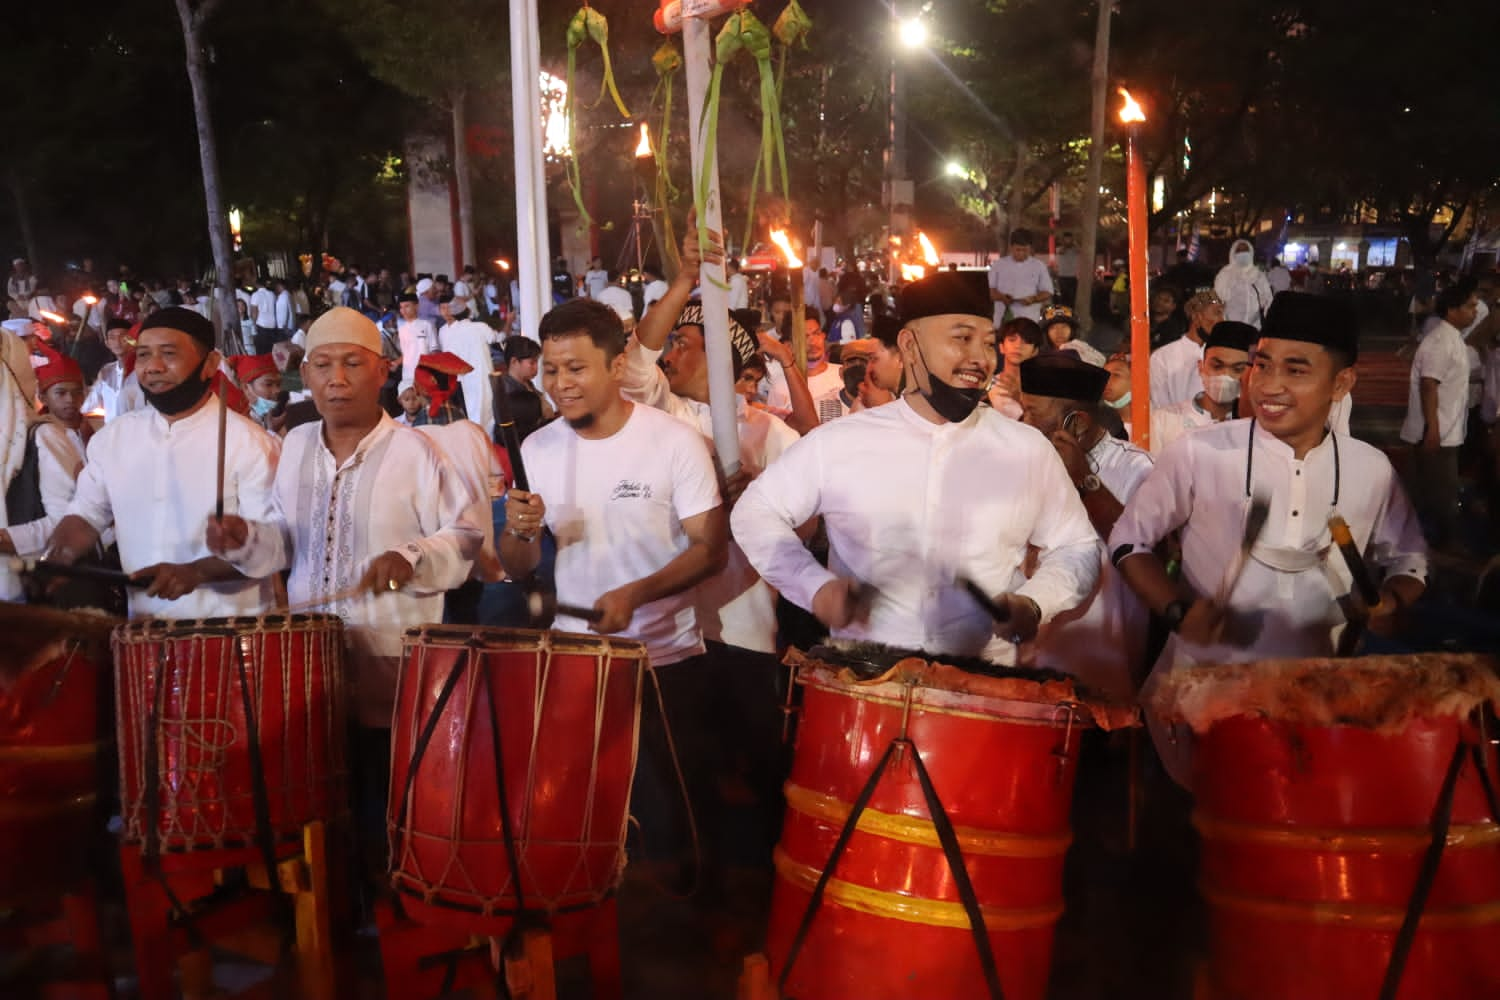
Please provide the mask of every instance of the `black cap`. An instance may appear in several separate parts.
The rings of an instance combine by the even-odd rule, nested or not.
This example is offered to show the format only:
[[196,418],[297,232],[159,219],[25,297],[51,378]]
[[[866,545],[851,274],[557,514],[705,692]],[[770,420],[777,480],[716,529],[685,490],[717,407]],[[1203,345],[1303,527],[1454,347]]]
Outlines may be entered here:
[[397,296],[397,303],[417,303],[419,300],[417,295],[413,293],[403,293]]
[[1022,392],[1026,394],[1094,403],[1099,402],[1111,375],[1106,369],[1085,362],[1072,351],[1058,351],[1032,358],[1022,363],[1019,368]]
[[1248,352],[1252,344],[1259,339],[1262,334],[1252,326],[1243,322],[1225,320],[1215,325],[1205,339],[1205,350],[1212,348],[1225,348],[1242,352]]
[[988,295],[987,275],[982,272],[960,272],[943,271],[906,285],[899,294],[898,312],[903,325],[931,316],[956,314],[980,316],[989,319],[993,314],[993,306]]
[[[731,314],[729,318],[729,327],[731,344],[734,356],[736,374],[759,350],[759,341]],[[701,301],[691,301],[684,307],[673,329],[690,326],[704,327],[704,313]]]
[[203,344],[209,351],[217,348],[215,332],[211,322],[195,310],[179,306],[174,306],[159,310],[146,317],[140,328],[141,332],[151,329],[164,328],[177,330],[184,333]]
[[1259,338],[1298,341],[1315,344],[1347,354],[1352,362],[1358,356],[1358,323],[1352,307],[1342,300],[1326,296],[1292,292],[1283,292],[1275,298],[1266,315]]

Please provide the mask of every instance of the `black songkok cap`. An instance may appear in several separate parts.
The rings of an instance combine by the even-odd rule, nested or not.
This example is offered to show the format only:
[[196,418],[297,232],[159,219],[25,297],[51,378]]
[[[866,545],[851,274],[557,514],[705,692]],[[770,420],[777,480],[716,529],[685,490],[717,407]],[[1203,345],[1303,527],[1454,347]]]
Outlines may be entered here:
[[1072,351],[1058,351],[1032,358],[1022,363],[1019,368],[1022,392],[1026,394],[1094,403],[1099,402],[1111,375],[1106,369],[1085,362]]
[[[759,341],[731,314],[729,318],[730,341],[734,356],[735,370],[737,375],[743,367],[759,350]],[[683,309],[674,327],[676,329],[688,326],[696,326],[705,331],[703,306],[700,301],[691,301]]]
[[1342,300],[1326,296],[1292,292],[1283,292],[1275,298],[1266,315],[1260,334],[1261,338],[1301,341],[1346,353],[1352,362],[1358,357],[1358,324],[1352,307]]
[[1222,321],[1213,327],[1205,340],[1205,350],[1212,348],[1224,348],[1242,352],[1248,352],[1251,344],[1258,340],[1262,334],[1249,324],[1236,321]]
[[159,328],[173,329],[184,333],[201,343],[210,351],[217,349],[217,341],[212,323],[197,311],[179,306],[174,306],[159,310],[146,317],[141,324],[140,331]]
[[413,293],[403,293],[397,296],[397,303],[416,303],[420,300],[417,295]]
[[933,316],[955,314],[980,316],[989,320],[993,315],[993,305],[989,298],[987,275],[983,272],[963,272],[941,271],[933,275],[906,285],[899,294],[898,312],[903,326],[917,320]]

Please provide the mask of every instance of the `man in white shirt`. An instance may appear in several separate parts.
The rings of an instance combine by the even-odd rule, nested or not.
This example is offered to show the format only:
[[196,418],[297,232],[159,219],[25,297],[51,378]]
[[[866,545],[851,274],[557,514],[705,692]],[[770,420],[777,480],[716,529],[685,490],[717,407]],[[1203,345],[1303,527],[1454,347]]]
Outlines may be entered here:
[[1199,371],[1205,341],[1210,331],[1225,318],[1223,305],[1216,293],[1207,290],[1196,293],[1184,307],[1190,325],[1183,336],[1150,353],[1151,407],[1164,407],[1190,400],[1198,393],[1201,382]]
[[644,281],[642,316],[649,312],[653,305],[663,297],[668,291],[668,284],[662,277],[660,266],[653,263],[645,266],[642,270]]
[[259,278],[250,297],[250,315],[256,329],[253,350],[257,354],[268,353],[276,338],[276,295],[263,278]]
[[1063,305],[1073,307],[1076,297],[1080,263],[1080,252],[1071,232],[1064,232],[1058,245],[1056,254],[1057,264],[1057,291]]
[[585,293],[592,299],[599,300],[601,292],[610,285],[609,274],[605,268],[601,257],[596,256],[592,260],[589,267],[584,276]]
[[[712,716],[714,677],[694,610],[691,589],[725,567],[727,547],[726,519],[709,450],[699,430],[669,415],[622,398],[626,338],[616,313],[589,299],[573,299],[555,308],[542,318],[543,384],[562,418],[532,433],[521,445],[532,493],[511,489],[506,504],[507,526],[499,544],[502,563],[513,579],[527,579],[541,559],[541,532],[550,531],[557,543],[555,578],[560,603],[594,608],[597,622],[559,614],[554,627],[562,631],[619,635],[645,643],[695,812],[705,821],[712,815],[724,751]],[[675,787],[674,767],[654,698],[646,697],[643,708],[640,745],[646,762],[665,788]],[[690,850],[685,817],[676,817],[674,846],[681,861]],[[697,826],[712,857],[714,825],[706,822]]]
[[277,278],[273,285],[275,295],[274,318],[273,325],[277,331],[276,336],[277,341],[288,338],[295,325],[295,311],[291,293],[285,280]]
[[32,274],[26,259],[17,257],[12,262],[12,272],[7,281],[7,299],[15,302],[22,315],[29,314],[31,301],[37,290],[37,278]]
[[827,423],[850,412],[840,397],[844,387],[841,366],[830,362],[828,358],[827,335],[815,313],[809,309],[805,317],[807,344],[807,385],[820,423]]
[[457,318],[451,297],[445,295],[440,299],[439,308],[445,325],[438,331],[438,349],[455,355],[470,365],[470,371],[457,378],[462,387],[468,419],[479,425],[487,435],[492,434],[494,423],[492,378],[493,366],[490,351],[490,342],[494,334],[492,328],[479,321]]
[[1411,367],[1408,409],[1400,434],[1402,441],[1414,446],[1414,498],[1426,522],[1428,537],[1434,547],[1443,548],[1454,542],[1458,516],[1459,452],[1466,438],[1469,395],[1470,361],[1461,331],[1473,323],[1477,310],[1477,295],[1472,282],[1464,281],[1445,288],[1435,299],[1434,312],[1439,321],[1420,341]]
[[[171,306],[143,320],[136,349],[136,370],[149,407],[120,415],[93,437],[71,506],[51,536],[48,559],[69,565],[87,553],[112,526],[116,531],[122,568],[145,587],[128,592],[131,616],[182,619],[258,615],[269,609],[273,595],[270,579],[247,577],[207,548],[204,525],[214,517],[217,495],[215,470],[221,402],[209,383],[220,364],[212,324],[193,310]],[[279,442],[253,421],[231,410],[226,416],[223,501],[226,514],[259,520],[270,516]]]
[[107,423],[121,412],[119,404],[121,393],[126,376],[125,365],[126,346],[124,336],[130,325],[122,319],[108,319],[103,339],[106,346],[114,356],[114,360],[103,365],[99,370],[82,407],[84,414],[102,412],[102,420]]
[[[1370,629],[1382,632],[1394,629],[1397,615],[1415,602],[1425,586],[1426,548],[1414,516],[1387,457],[1373,446],[1328,429],[1330,408],[1356,382],[1357,324],[1351,308],[1336,299],[1290,292],[1279,296],[1266,316],[1248,384],[1252,419],[1227,422],[1193,432],[1158,458],[1155,469],[1129,503],[1110,536],[1111,558],[1140,598],[1174,632],[1153,672],[1153,681],[1183,664],[1331,656],[1344,614],[1337,599],[1350,592],[1351,574],[1329,542],[1328,517],[1340,513],[1382,583],[1380,604],[1371,610]],[[1269,500],[1269,518],[1239,578],[1226,581],[1226,570],[1235,564],[1253,497]],[[1158,751],[1180,783],[1190,774],[1186,734],[1172,735],[1149,715]],[[1171,580],[1154,547],[1180,528],[1183,578]]]
[[1265,276],[1273,298],[1280,293],[1291,290],[1292,282],[1290,271],[1283,263],[1280,258],[1274,258],[1272,265]]
[[[1109,373],[1068,353],[1059,352],[1032,358],[1019,366],[1024,421],[1046,435],[1057,451],[1102,543],[1108,537],[1125,506],[1153,468],[1149,454],[1107,434],[1098,416]],[[1035,664],[1073,675],[1094,692],[1124,703],[1132,699],[1144,676],[1148,618],[1144,607],[1115,571],[1101,546],[1099,553],[1100,580],[1086,601],[1047,624],[1037,636]]]
[[1224,320],[1215,325],[1206,340],[1199,370],[1202,390],[1189,400],[1158,407],[1152,400],[1150,447],[1153,456],[1162,453],[1169,445],[1193,430],[1234,418],[1244,378],[1250,368],[1250,346],[1260,337],[1259,331],[1247,324]]
[[402,293],[398,298],[399,319],[397,323],[397,331],[402,361],[402,383],[414,381],[415,372],[422,356],[438,349],[439,340],[436,329],[430,321],[419,317],[420,303],[416,294]]
[[1032,238],[1029,231],[1022,228],[1012,232],[1008,255],[1000,257],[990,264],[988,279],[990,297],[993,302],[994,326],[999,327],[1004,321],[1008,311],[1011,318],[1028,318],[1040,324],[1043,304],[1051,300],[1054,291],[1051,277],[1045,262],[1032,256]]
[[[901,293],[899,342],[912,391],[891,404],[861,411],[817,430],[793,445],[747,489],[732,514],[734,537],[760,574],[794,603],[813,612],[838,640],[866,641],[938,655],[985,656],[1001,663],[1015,660],[1014,642],[1033,639],[1040,625],[1084,601],[1098,580],[1100,545],[1081,500],[1052,444],[1036,430],[979,406],[999,361],[988,303],[959,276],[944,272],[907,286]],[[828,567],[820,566],[796,534],[814,516],[822,516],[830,542]],[[1002,626],[967,592],[961,581],[969,580],[1008,612]],[[1036,570],[1027,581],[1022,567],[1031,547],[1040,552]]]
[[616,282],[606,286],[593,296],[595,300],[610,307],[619,315],[627,334],[635,330],[636,322],[633,300],[629,291]]
[[748,277],[742,273],[741,263],[738,258],[731,257],[726,264],[728,274],[729,296],[729,307],[730,311],[749,309],[749,284]]

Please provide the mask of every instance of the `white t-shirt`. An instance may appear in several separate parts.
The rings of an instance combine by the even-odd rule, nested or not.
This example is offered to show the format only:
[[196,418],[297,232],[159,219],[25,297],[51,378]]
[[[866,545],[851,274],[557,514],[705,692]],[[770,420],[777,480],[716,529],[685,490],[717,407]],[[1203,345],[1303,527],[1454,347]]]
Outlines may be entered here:
[[609,286],[609,280],[608,271],[601,269],[591,269],[585,273],[584,279],[587,296],[598,301],[599,293]]
[[[1053,285],[1051,276],[1045,263],[1040,259],[1033,256],[1019,262],[1007,254],[992,262],[989,269],[988,283],[991,290],[1006,293],[1017,299],[1028,298],[1042,292],[1053,293]],[[1043,302],[1024,304],[1017,302],[1009,304],[997,301],[994,308],[994,321],[997,327],[1002,323],[1007,307],[1014,317],[1024,317],[1040,322],[1043,308]]]
[[646,285],[643,294],[643,313],[648,312],[652,305],[665,296],[670,288],[666,281],[658,279]]
[[1204,355],[1203,345],[1185,335],[1151,352],[1149,359],[1151,402],[1152,407],[1162,407],[1193,399],[1202,389],[1202,381],[1198,366]]
[[[559,601],[590,608],[603,594],[657,572],[690,546],[681,523],[721,505],[717,479],[707,445],[698,430],[664,412],[635,403],[624,427],[608,438],[596,441],[579,436],[565,420],[554,421],[526,437],[521,449],[532,489],[546,505],[545,523],[558,543],[555,574]],[[653,666],[665,666],[705,651],[690,590],[639,607],[621,636],[645,643]],[[559,614],[554,627],[565,632],[588,632],[586,622]]]
[[840,395],[844,388],[841,365],[829,363],[822,372],[808,377],[809,390],[821,424],[848,414],[849,410],[843,403]]
[[259,287],[250,295],[250,307],[253,320],[257,326],[267,328],[274,328],[276,324],[276,296],[269,288]]
[[1408,410],[1400,434],[1403,441],[1413,444],[1422,442],[1425,429],[1420,390],[1421,379],[1430,378],[1439,382],[1437,414],[1442,447],[1456,447],[1464,444],[1469,390],[1470,364],[1466,346],[1459,331],[1446,321],[1440,321],[1421,339],[1414,357],[1410,374]]
[[737,273],[730,276],[728,280],[729,290],[729,309],[747,309],[749,305],[749,287],[748,278],[742,273]]

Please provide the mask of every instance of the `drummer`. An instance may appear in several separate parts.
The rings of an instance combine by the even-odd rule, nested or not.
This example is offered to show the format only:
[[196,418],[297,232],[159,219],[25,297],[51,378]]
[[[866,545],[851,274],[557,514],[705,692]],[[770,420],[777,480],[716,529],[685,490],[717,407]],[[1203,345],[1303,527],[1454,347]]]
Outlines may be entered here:
[[[715,800],[722,742],[711,717],[715,680],[705,659],[705,643],[693,606],[693,588],[726,567],[727,527],[714,465],[700,429],[661,411],[626,399],[620,394],[626,370],[626,337],[619,316],[605,304],[577,298],[553,309],[542,318],[543,382],[563,418],[537,430],[522,443],[522,455],[532,491],[510,490],[506,505],[506,528],[499,545],[500,559],[512,579],[528,579],[540,561],[542,531],[551,531],[557,545],[555,579],[560,603],[593,609],[599,616],[592,624],[579,617],[559,613],[555,627],[562,631],[617,635],[645,643],[691,799],[699,810]],[[664,788],[677,787],[670,745],[652,698],[644,700],[640,751]],[[671,818],[679,861],[687,862],[690,848],[684,816]]]
[[[1052,444],[1034,429],[979,406],[999,360],[988,302],[957,274],[943,272],[905,287],[899,305],[903,327],[898,337],[908,391],[900,400],[826,425],[794,444],[748,487],[732,515],[733,535],[763,578],[830,628],[835,639],[860,640],[935,654],[988,657],[1003,664],[1015,661],[1014,643],[1034,638],[1040,625],[1087,599],[1099,576],[1100,543],[1077,490]],[[816,516],[822,516],[831,545],[827,569],[804,547],[797,531]],[[963,588],[962,579],[972,581],[1005,612],[1000,624]],[[1038,566],[1028,581],[1021,570],[1031,546],[1039,550]]]
[[[1356,384],[1357,328],[1352,309],[1334,298],[1283,292],[1269,309],[1253,359],[1249,387],[1251,418],[1215,424],[1187,435],[1159,456],[1154,471],[1129,502],[1109,538],[1111,558],[1140,598],[1174,632],[1155,670],[1159,673],[1184,663],[1326,656],[1334,652],[1335,629],[1345,620],[1336,599],[1350,592],[1350,574],[1329,540],[1329,515],[1342,514],[1381,584],[1381,602],[1371,610],[1370,630],[1389,631],[1397,614],[1411,607],[1426,587],[1427,553],[1416,517],[1388,459],[1378,448],[1329,429],[1330,410]],[[1226,569],[1235,565],[1252,496],[1269,498],[1269,519],[1238,581],[1225,580]],[[1181,531],[1183,580],[1174,583],[1154,547],[1177,530]],[[1217,592],[1232,581],[1228,598],[1221,603]]]
[[[208,549],[201,526],[215,514],[217,487],[215,472],[221,403],[209,384],[221,363],[212,324],[195,310],[171,306],[149,315],[139,329],[135,370],[149,407],[121,414],[93,436],[71,506],[53,533],[46,553],[49,562],[70,565],[91,551],[108,529],[115,528],[122,568],[143,586],[128,591],[131,615],[180,620],[259,614],[271,607],[272,583],[261,574],[246,575]],[[280,443],[253,421],[231,410],[225,418],[223,501],[225,512],[253,521],[272,517],[271,491]]]
[[[1152,470],[1152,458],[1139,448],[1111,436],[1101,424],[1100,413],[1109,373],[1071,352],[1061,351],[1030,359],[1019,366],[1023,420],[1046,435],[1056,449],[1101,541],[1107,538],[1125,505]],[[1099,583],[1086,601],[1050,622],[1037,637],[1036,664],[1079,677],[1093,692],[1129,702],[1143,676],[1148,622],[1144,607],[1110,565],[1101,548]]]

